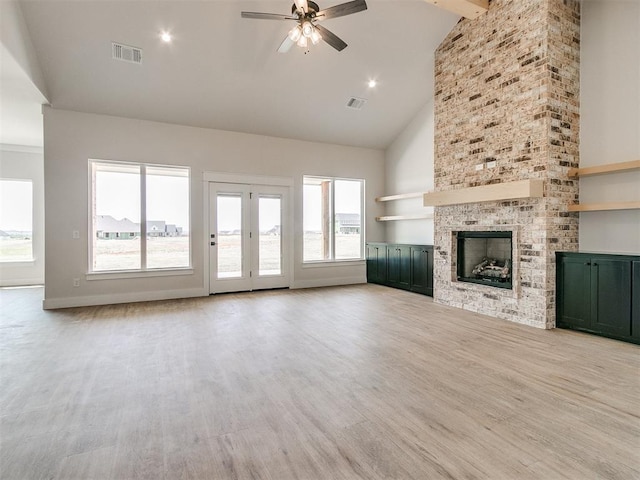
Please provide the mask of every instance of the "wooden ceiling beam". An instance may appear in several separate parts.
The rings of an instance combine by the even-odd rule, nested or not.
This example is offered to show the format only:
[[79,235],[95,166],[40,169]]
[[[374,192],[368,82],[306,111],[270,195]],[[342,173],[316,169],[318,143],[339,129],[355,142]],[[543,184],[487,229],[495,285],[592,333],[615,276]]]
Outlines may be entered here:
[[489,7],[489,0],[423,0],[438,7],[469,19],[474,19],[488,11]]

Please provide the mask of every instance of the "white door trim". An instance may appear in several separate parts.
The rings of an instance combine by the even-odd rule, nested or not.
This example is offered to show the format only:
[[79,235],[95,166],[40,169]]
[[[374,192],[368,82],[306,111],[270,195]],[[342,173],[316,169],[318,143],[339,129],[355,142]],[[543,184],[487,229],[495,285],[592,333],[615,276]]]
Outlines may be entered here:
[[295,243],[294,234],[294,179],[290,177],[239,174],[226,172],[214,172],[204,171],[202,183],[203,201],[203,237],[204,287],[207,292],[211,292],[210,277],[210,193],[210,183],[235,183],[271,186],[280,186],[288,188],[288,206],[283,213],[286,217],[286,229],[289,239],[288,246],[282,255],[287,257],[283,263],[283,268],[286,268],[290,281],[290,287],[295,286],[294,267],[294,247]]
[[282,186],[293,187],[294,181],[292,177],[267,176],[265,175],[252,175],[231,173],[219,172],[203,172],[203,182],[226,183],[231,183],[257,185],[274,186]]

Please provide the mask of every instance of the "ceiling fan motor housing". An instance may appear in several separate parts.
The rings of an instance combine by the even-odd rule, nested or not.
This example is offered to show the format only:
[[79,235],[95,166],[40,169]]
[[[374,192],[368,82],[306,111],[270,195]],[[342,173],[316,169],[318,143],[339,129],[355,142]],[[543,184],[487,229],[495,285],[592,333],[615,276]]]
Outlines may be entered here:
[[[307,2],[308,6],[308,11],[305,16],[315,17],[317,12],[320,10],[318,4],[312,1],[308,0]],[[297,14],[295,13],[299,10],[298,9],[295,3],[293,3],[292,8],[292,14]]]

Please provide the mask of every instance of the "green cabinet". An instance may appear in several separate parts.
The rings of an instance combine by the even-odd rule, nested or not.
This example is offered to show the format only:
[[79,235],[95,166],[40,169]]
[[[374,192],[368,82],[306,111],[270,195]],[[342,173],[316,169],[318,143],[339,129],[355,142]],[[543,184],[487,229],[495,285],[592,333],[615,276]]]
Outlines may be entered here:
[[557,316],[556,323],[558,327],[582,330],[614,338],[640,342],[640,320],[638,311],[640,307],[638,296],[640,287],[640,258],[631,256],[599,254],[557,252]]
[[366,243],[367,282],[376,283],[432,296],[433,292],[433,247],[425,245],[388,244],[386,243]]
[[380,283],[384,284],[386,279],[387,249],[386,244],[382,243],[366,243],[366,257],[367,279],[368,283]]

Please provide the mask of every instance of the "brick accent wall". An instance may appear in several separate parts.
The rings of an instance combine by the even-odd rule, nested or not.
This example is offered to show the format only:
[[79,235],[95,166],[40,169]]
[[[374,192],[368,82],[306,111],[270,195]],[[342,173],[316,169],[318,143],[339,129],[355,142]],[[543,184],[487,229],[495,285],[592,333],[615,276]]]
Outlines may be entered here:
[[[436,51],[435,80],[435,190],[439,191],[536,178],[544,179],[544,198],[447,206],[435,208],[434,295],[436,302],[454,306],[542,328],[553,328],[555,324],[555,252],[578,250],[578,214],[567,212],[567,206],[578,198],[578,181],[567,177],[567,170],[579,164],[579,84],[580,8],[578,0],[492,0],[488,13],[474,20],[461,20]],[[464,230],[509,230],[513,232],[514,288],[509,290],[456,281],[456,232]]]

